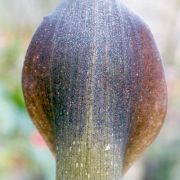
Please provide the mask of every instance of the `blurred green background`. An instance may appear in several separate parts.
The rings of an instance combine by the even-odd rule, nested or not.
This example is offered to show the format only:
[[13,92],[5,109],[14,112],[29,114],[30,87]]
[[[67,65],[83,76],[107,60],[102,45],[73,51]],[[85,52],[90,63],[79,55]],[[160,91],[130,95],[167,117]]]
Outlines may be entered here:
[[[22,95],[21,84],[21,72],[25,54],[33,33],[44,16],[48,14],[57,4],[58,0],[0,0],[0,180],[55,180],[55,163],[53,158],[31,121],[26,111]],[[153,144],[129,171],[125,177],[125,180],[180,180],[180,0],[124,0],[128,5],[144,18],[151,28],[154,35],[163,58],[167,80],[169,97],[169,106],[165,124],[159,136]]]

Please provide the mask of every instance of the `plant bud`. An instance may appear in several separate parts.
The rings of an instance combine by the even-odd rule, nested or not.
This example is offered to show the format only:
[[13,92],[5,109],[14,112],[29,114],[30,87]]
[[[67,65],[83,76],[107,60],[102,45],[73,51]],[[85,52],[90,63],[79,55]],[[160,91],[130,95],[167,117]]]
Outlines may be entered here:
[[28,49],[24,64],[22,80],[24,96],[29,113],[34,123],[56,157],[57,167],[57,180],[64,180],[69,179],[76,180],[84,180],[88,179],[97,180],[119,180],[132,164],[139,156],[152,142],[160,130],[166,113],[167,99],[166,84],[161,59],[152,35],[146,24],[135,14],[124,5],[116,0],[62,0],[60,4],[49,16],[45,17],[43,21],[34,35]]

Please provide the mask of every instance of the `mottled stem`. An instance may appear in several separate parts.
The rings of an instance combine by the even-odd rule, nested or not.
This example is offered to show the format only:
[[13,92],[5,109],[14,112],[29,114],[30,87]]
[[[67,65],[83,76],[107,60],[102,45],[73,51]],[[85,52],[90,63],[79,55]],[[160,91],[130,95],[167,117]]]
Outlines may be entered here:
[[[122,176],[122,163],[123,159],[122,154],[120,151],[121,148],[117,145],[112,144],[108,144],[108,138],[104,136],[104,142],[97,142],[95,145],[91,139],[92,136],[90,134],[81,139],[82,140],[73,141],[71,145],[66,142],[57,142],[57,156],[56,160],[57,166],[57,174],[56,179],[59,180],[115,180],[120,180]],[[71,140],[71,135],[70,138]]]

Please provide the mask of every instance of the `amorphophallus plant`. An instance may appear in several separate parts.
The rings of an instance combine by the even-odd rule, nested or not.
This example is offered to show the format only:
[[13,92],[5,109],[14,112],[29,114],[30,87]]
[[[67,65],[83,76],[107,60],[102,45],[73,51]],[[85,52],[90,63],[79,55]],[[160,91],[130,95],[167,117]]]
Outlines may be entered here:
[[34,123],[45,140],[56,158],[57,170],[57,180],[84,180],[88,179],[95,180],[120,180],[122,176],[139,156],[152,142],[160,130],[165,116],[167,103],[167,96],[165,78],[161,59],[152,35],[146,24],[136,15],[127,8],[121,1],[115,0],[61,0],[60,4],[49,16],[45,17],[43,21],[34,35],[28,49],[24,64],[22,80],[24,96],[29,113]]

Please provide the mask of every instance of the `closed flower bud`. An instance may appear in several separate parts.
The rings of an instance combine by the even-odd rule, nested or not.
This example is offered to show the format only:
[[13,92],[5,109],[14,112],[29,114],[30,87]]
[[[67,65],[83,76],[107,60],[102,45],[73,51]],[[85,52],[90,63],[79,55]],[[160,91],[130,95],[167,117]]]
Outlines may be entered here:
[[64,180],[68,179],[77,180],[84,180],[88,179],[97,180],[119,180],[132,164],[139,156],[152,142],[160,130],[165,116],[167,103],[167,96],[165,78],[161,59],[152,35],[148,27],[137,15],[132,12],[123,4],[117,0],[62,0],[60,4],[49,16],[45,17],[43,21],[34,35],[28,49],[24,64],[22,82],[24,95],[29,113],[34,123],[54,154],[57,162],[57,180]]

